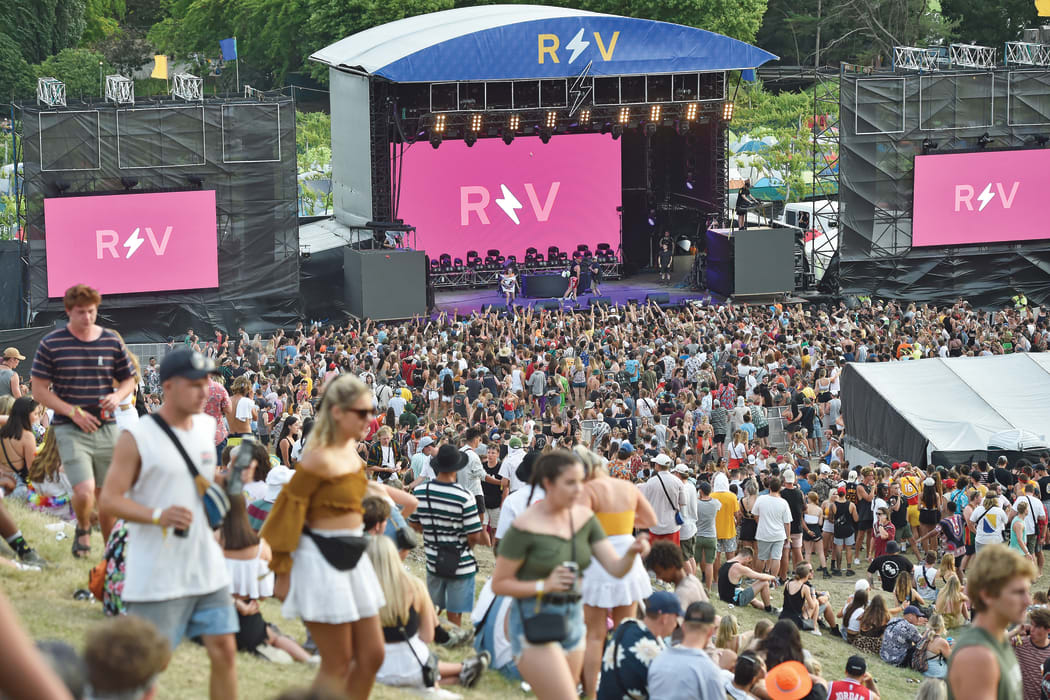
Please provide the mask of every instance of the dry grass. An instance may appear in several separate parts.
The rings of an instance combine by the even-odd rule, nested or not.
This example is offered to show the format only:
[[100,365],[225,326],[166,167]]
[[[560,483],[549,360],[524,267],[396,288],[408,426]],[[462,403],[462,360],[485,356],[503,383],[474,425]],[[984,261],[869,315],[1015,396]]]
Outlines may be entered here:
[[[45,529],[51,519],[16,506],[8,505],[30,543],[56,566],[44,573],[18,572],[3,568],[4,592],[10,598],[32,635],[38,639],[61,639],[79,647],[88,628],[103,617],[99,603],[73,601],[73,590],[86,587],[90,563],[71,559],[69,538],[56,542],[55,533]],[[243,654],[238,656],[239,696],[253,700],[268,700],[289,687],[307,685],[312,681],[314,669],[302,665],[284,666],[267,663]],[[203,648],[185,642],[177,650],[167,671],[162,677],[159,697],[163,700],[193,700],[207,697],[208,660]],[[883,697],[903,700],[915,696],[919,674],[888,666],[875,658],[868,658],[869,669],[877,679]],[[819,637],[804,632],[803,643],[822,663],[825,677],[832,679],[841,677],[845,661],[854,651],[852,647],[827,635]],[[525,697],[521,690],[490,671],[474,689],[462,692],[463,698]],[[283,631],[301,640],[306,636],[301,622],[282,619],[278,602],[271,600],[262,604],[264,616],[281,627]],[[830,590],[834,602],[841,603],[852,590],[855,580],[839,577],[824,581],[817,574],[816,588]],[[718,612],[735,614],[742,632],[752,628],[757,620],[768,615],[752,608],[740,609],[717,603]],[[478,587],[492,571],[492,558],[489,550],[478,548],[477,553],[481,568],[478,578]],[[377,685],[372,697],[382,700],[417,696],[405,691]],[[469,649],[447,650],[439,648],[438,653],[445,660],[461,659]],[[92,542],[93,552],[97,557],[102,548],[101,537],[96,533]],[[420,557],[411,557],[409,563],[414,572],[421,574]],[[1045,570],[1036,588],[1046,590],[1047,584]],[[781,607],[782,595],[779,590],[774,595],[774,604]],[[862,575],[867,564],[853,567]]]

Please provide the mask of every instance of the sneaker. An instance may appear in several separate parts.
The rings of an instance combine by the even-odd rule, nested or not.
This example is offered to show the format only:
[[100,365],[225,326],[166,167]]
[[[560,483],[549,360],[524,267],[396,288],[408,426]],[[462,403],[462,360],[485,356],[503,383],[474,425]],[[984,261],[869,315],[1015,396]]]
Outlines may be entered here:
[[831,571],[831,575],[834,576],[839,577],[837,576],[842,576],[842,570],[837,568],[833,568]]
[[16,569],[23,571],[42,571],[41,567],[20,562],[14,562]]
[[449,648],[459,646],[468,643],[472,640],[473,634],[472,630],[465,629],[458,627],[450,627],[448,630],[448,640],[441,645]]
[[855,557],[854,561],[854,565],[859,565],[860,563],[860,559],[856,557]]
[[34,567],[43,568],[48,566],[48,562],[33,549],[28,547],[17,552],[18,557],[23,564],[29,565]]
[[851,569],[847,569],[844,573],[845,576],[850,577],[854,577],[855,575],[855,571]]
[[820,569],[821,571],[824,579],[830,579],[832,574],[831,574],[827,568],[828,567],[823,567]]
[[822,633],[819,628],[815,628],[811,630],[810,629],[810,633],[816,636],[822,636]]
[[460,684],[467,688],[472,688],[478,681],[483,673],[491,663],[491,656],[487,651],[483,651],[478,654],[465,660],[462,664],[462,668],[459,675],[459,680]]

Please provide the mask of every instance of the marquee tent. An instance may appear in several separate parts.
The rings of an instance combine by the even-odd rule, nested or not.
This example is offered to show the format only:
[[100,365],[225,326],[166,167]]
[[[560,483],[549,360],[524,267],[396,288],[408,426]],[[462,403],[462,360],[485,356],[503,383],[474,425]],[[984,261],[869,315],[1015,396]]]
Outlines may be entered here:
[[993,437],[1010,430],[1025,431],[1035,437],[1045,439],[1050,420],[1050,358],[1045,354],[1016,354],[983,357],[935,358],[904,362],[848,364],[842,376],[842,409],[846,425],[846,454],[852,463],[874,458],[889,461],[905,460],[918,464],[938,464],[946,466],[983,459],[994,453]]

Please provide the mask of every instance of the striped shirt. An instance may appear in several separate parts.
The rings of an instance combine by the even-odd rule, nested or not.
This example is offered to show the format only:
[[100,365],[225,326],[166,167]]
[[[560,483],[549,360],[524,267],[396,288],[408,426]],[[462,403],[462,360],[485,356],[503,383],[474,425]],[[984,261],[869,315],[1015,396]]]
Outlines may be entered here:
[[473,575],[477,570],[476,561],[468,544],[467,535],[482,532],[482,526],[475,499],[468,491],[458,484],[432,480],[416,487],[412,493],[419,501],[419,506],[409,517],[409,521],[422,524],[424,548],[427,560],[427,570],[429,575],[436,575],[437,543],[457,544],[460,549],[459,566],[456,573],[457,578]]
[[[40,343],[33,362],[31,376],[51,383],[53,391],[57,396],[70,404],[97,412],[100,398],[114,391],[114,382],[120,382],[133,376],[133,367],[125,346],[117,334],[104,328],[98,339],[92,342],[85,342],[75,337],[66,326],[47,334]],[[71,423],[68,417],[56,414],[54,424]]]
[[1024,637],[1021,646],[1014,646],[1014,652],[1021,670],[1024,700],[1040,700],[1041,688],[1043,680],[1043,664],[1050,656],[1050,645],[1040,648],[1032,643],[1031,637]]

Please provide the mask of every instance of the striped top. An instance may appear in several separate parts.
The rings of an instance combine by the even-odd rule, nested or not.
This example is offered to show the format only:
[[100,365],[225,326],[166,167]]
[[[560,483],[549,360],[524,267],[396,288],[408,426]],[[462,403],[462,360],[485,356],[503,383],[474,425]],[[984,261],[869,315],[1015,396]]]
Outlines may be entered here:
[[478,512],[475,498],[459,484],[431,480],[414,488],[413,494],[419,501],[419,507],[409,517],[409,521],[422,524],[424,548],[427,560],[428,574],[436,575],[437,543],[447,543],[458,544],[460,548],[459,566],[456,573],[457,578],[473,575],[477,570],[477,563],[468,544],[467,536],[482,531],[482,525]]
[[[72,405],[96,411],[101,397],[114,391],[114,381],[120,382],[133,376],[133,367],[126,348],[117,333],[103,328],[98,340],[87,342],[78,339],[65,326],[46,335],[39,345],[32,365],[31,376],[51,382],[55,394]],[[56,414],[53,423],[58,424],[71,423],[68,417]]]

